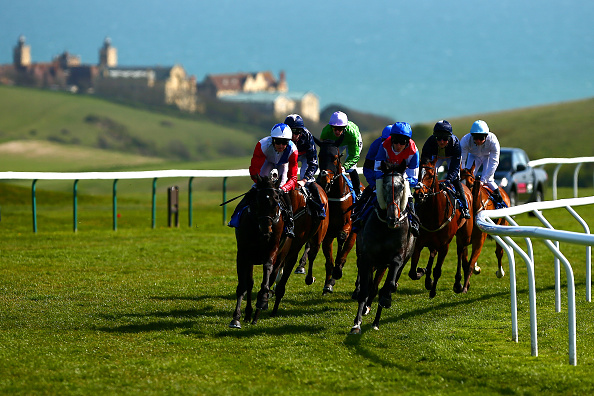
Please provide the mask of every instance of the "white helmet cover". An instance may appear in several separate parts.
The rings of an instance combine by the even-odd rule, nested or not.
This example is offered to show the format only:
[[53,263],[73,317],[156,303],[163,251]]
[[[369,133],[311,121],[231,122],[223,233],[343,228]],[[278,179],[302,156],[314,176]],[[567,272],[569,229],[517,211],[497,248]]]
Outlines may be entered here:
[[289,126],[283,123],[279,123],[275,125],[274,126],[271,131],[271,137],[276,138],[292,139],[292,132]]
[[348,122],[348,118],[346,114],[344,112],[338,111],[332,114],[330,118],[329,125],[334,126],[346,126]]

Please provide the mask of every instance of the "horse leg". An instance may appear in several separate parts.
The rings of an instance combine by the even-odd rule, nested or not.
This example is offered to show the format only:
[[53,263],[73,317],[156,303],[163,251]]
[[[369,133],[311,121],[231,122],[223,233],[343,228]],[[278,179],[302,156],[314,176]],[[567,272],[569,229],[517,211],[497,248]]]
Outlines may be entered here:
[[425,278],[425,286],[426,290],[431,290],[433,287],[433,283],[434,283],[432,278],[433,264],[437,250],[430,250],[430,254],[427,265],[426,269]]
[[323,295],[333,292],[333,286],[335,283],[332,277],[332,273],[334,265],[333,258],[333,246],[332,248],[333,238],[328,237],[323,240],[322,247],[323,253],[325,257],[325,267],[326,273],[325,282],[323,290]]
[[351,329],[350,334],[361,334],[361,327],[362,319],[368,297],[369,293],[369,287],[371,280],[371,269],[367,265],[363,263],[358,259],[357,261],[358,273],[358,277],[360,280],[360,291],[358,297],[358,308],[353,327]]
[[420,257],[422,249],[422,246],[419,244],[415,246],[415,248],[413,254],[411,258],[411,265],[408,276],[413,280],[418,280],[424,275],[425,275],[426,270],[424,269],[418,269],[417,267]]
[[290,275],[297,260],[299,251],[294,253],[290,253],[285,260],[285,271],[283,271],[282,277],[278,281],[276,285],[275,294],[275,303],[273,309],[271,313],[271,317],[276,316],[279,308],[280,302],[284,296],[286,291],[286,285]]
[[505,272],[502,267],[502,261],[503,255],[504,253],[502,245],[501,247],[497,242],[496,246],[496,250],[495,251],[498,262],[498,270],[496,271],[496,275],[498,278],[502,278],[505,276]]
[[372,283],[370,284],[369,295],[367,299],[366,308],[364,312],[364,316],[370,313],[371,307],[373,301],[378,294],[380,284],[382,280],[387,269],[387,267],[383,267],[385,268],[376,270],[375,276]]
[[454,293],[459,293],[463,291],[461,282],[462,278],[462,269],[464,269],[464,275],[466,280],[467,267],[469,267],[468,254],[468,250],[467,246],[464,241],[457,237],[457,269],[455,277],[455,282],[453,287]]
[[342,278],[343,272],[343,268],[346,262],[347,257],[355,243],[356,239],[356,233],[350,232],[343,240],[342,236],[348,231],[343,231],[340,236],[338,240],[338,245],[336,261],[333,270],[332,276],[334,280],[338,280]]
[[261,284],[261,288],[258,293],[256,305],[256,315],[253,320],[251,324],[256,324],[257,320],[257,316],[259,316],[259,311],[268,309],[268,303],[269,295],[270,287],[269,289],[271,274],[273,270],[273,263],[269,260],[263,264],[263,280]]
[[307,261],[309,257],[310,248],[310,244],[308,241],[305,246],[302,257],[300,258],[299,263],[299,264],[295,270],[295,274],[306,274],[305,268]]
[[246,300],[246,320],[250,319],[252,311],[251,302],[251,293],[253,284],[252,271],[252,266],[244,261],[239,261],[239,253],[238,256],[238,263],[237,267],[238,283],[236,290],[236,295],[237,299],[232,321],[230,322],[229,327],[241,329],[240,319],[241,317],[241,304],[247,293],[248,298]]
[[474,268],[479,257],[481,253],[483,245],[486,239],[486,233],[481,232],[479,236],[473,236],[472,250],[470,259],[467,266],[465,267],[464,272],[465,279],[464,283],[463,292],[465,293],[469,290],[470,286],[470,278],[474,272]]
[[437,262],[433,270],[433,286],[430,291],[429,297],[433,299],[436,295],[436,290],[439,278],[441,277],[442,270],[442,266],[448,251],[450,245],[444,245],[438,252],[437,258]]

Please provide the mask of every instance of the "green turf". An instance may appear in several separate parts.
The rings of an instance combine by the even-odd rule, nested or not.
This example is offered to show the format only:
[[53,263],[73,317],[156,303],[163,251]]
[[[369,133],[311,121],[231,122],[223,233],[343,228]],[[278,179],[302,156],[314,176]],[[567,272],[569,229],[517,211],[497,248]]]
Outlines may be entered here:
[[[453,294],[454,256],[449,254],[435,299],[429,299],[422,282],[410,280],[404,273],[390,309],[384,311],[379,332],[371,329],[372,317],[364,317],[362,336],[348,335],[357,306],[350,298],[355,276],[354,253],[349,257],[343,279],[338,282],[332,295],[322,296],[323,261],[320,255],[313,270],[318,282],[306,287],[302,276],[292,275],[278,317],[272,319],[266,311],[257,325],[243,324],[242,330],[228,329],[236,299],[235,244],[233,230],[222,225],[219,193],[204,193],[195,200],[195,223],[188,228],[186,206],[182,207],[181,228],[167,228],[164,202],[160,199],[156,230],[150,227],[151,202],[142,194],[131,192],[119,196],[120,217],[117,231],[111,231],[111,199],[110,195],[80,196],[79,232],[72,232],[71,195],[39,190],[39,233],[32,233],[29,190],[0,184],[0,394],[202,394],[225,395],[274,393],[291,395],[312,394],[569,394],[593,394],[594,339],[593,304],[585,301],[584,247],[562,246],[574,266],[577,304],[577,366],[569,366],[566,293],[564,286],[561,313],[554,312],[553,258],[541,242],[535,242],[539,357],[531,357],[526,267],[517,257],[519,343],[512,342],[508,276],[497,280],[493,241],[488,241],[480,261],[484,273],[473,277],[469,294]],[[563,209],[546,213],[557,228],[579,229]],[[515,218],[520,224],[537,225],[537,219],[522,214]],[[591,224],[594,214],[587,208],[577,208]],[[262,271],[255,269],[256,285]]]

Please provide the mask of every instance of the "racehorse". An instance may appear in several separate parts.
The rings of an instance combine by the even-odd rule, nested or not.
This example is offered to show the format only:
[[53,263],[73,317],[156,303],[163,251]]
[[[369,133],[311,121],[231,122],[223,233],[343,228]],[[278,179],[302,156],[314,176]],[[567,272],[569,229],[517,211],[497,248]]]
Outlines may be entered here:
[[310,200],[308,202],[302,192],[305,187],[290,191],[291,202],[294,209],[294,224],[295,237],[287,240],[278,258],[283,261],[279,265],[275,266],[275,277],[282,268],[282,275],[278,281],[274,290],[275,296],[275,303],[271,316],[276,316],[280,302],[285,293],[286,284],[296,262],[301,249],[306,242],[309,247],[307,257],[309,262],[308,271],[305,281],[308,285],[312,284],[314,280],[312,273],[313,264],[327,231],[329,223],[328,209],[329,211],[328,199],[322,188],[316,183],[312,183],[310,187],[318,189],[318,194],[321,200],[326,216],[321,219],[317,214],[318,209],[305,206],[318,204]]
[[[331,140],[321,141],[314,137],[314,141],[320,148],[318,155],[320,172],[316,182],[322,187],[328,196],[329,206],[329,223],[328,230],[322,244],[322,248],[325,258],[325,264],[326,274],[323,294],[332,293],[335,282],[342,277],[342,271],[348,255],[356,241],[356,233],[352,233],[351,216],[352,206],[354,202],[354,194],[349,187],[346,174],[342,172],[341,155],[339,147],[343,139],[344,135],[335,141]],[[333,240],[337,239],[337,251],[335,263],[333,257]],[[360,185],[353,187],[360,189]]]
[[[462,265],[467,267],[467,247],[471,242],[473,219],[465,219],[457,208],[456,199],[452,191],[447,188],[442,188],[442,183],[438,180],[435,166],[438,158],[432,161],[424,160],[420,167],[420,181],[413,195],[417,204],[417,211],[420,221],[420,234],[416,242],[414,252],[412,256],[409,277],[414,280],[418,280],[425,273],[425,288],[430,291],[429,298],[435,297],[437,283],[441,275],[441,269],[453,237],[456,236],[458,268]],[[423,247],[428,247],[430,255],[426,270],[417,271],[417,266]],[[463,185],[464,193],[470,207],[472,204],[472,198],[469,188]],[[456,279],[453,290],[461,290],[460,279]],[[433,262],[437,254],[437,263],[433,269]]]
[[[472,208],[475,218],[477,213],[483,210],[487,210],[496,209],[495,203],[490,199],[490,193],[488,188],[485,184],[481,183],[480,178],[474,178],[475,163],[470,169],[461,169],[460,174],[461,180],[466,182],[467,186],[472,186],[473,203]],[[480,273],[480,268],[476,264],[487,236],[487,234],[481,231],[479,227],[474,225],[471,239],[472,241],[472,247],[471,256],[468,262],[468,266],[464,268],[464,285],[460,292],[466,293],[470,287],[470,278],[473,272]],[[496,273],[497,278],[501,278],[506,274],[502,267],[503,248],[497,243],[495,252],[498,262],[498,269]],[[499,189],[501,196],[508,207],[510,206],[510,199],[507,193],[503,189]],[[503,218],[500,218],[496,220],[496,225],[508,225],[508,221]],[[457,278],[461,270],[458,267]]]
[[361,333],[362,316],[369,312],[373,300],[378,293],[378,287],[387,268],[388,272],[384,285],[379,292],[379,301],[377,311],[373,325],[374,329],[378,329],[382,308],[389,308],[391,304],[391,296],[397,287],[397,282],[406,263],[411,256],[415,242],[415,238],[409,231],[408,214],[406,210],[408,199],[405,193],[405,180],[402,174],[407,165],[404,161],[399,165],[382,163],[383,175],[381,186],[378,182],[378,188],[382,188],[386,199],[386,209],[381,209],[376,206],[374,211],[364,224],[363,228],[357,235],[357,260],[359,292],[358,297],[358,308],[351,334],[357,334]]

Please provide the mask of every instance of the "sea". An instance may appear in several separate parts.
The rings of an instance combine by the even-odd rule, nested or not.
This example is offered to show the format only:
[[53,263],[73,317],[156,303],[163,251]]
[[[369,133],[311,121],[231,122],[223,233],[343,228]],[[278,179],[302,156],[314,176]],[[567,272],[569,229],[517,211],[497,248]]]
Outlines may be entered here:
[[11,63],[13,48],[22,34],[31,48],[33,62],[47,62],[65,51],[80,56],[82,63],[97,64],[99,49],[107,36],[117,49],[119,66],[170,65],[179,64],[200,82],[209,74],[262,71],[285,72],[290,92],[314,92],[319,98],[321,108],[335,104],[412,123],[427,122],[452,117],[493,112],[594,97],[594,0],[413,0],[298,0],[166,0],[32,0],[24,1],[0,0],[0,64]]

